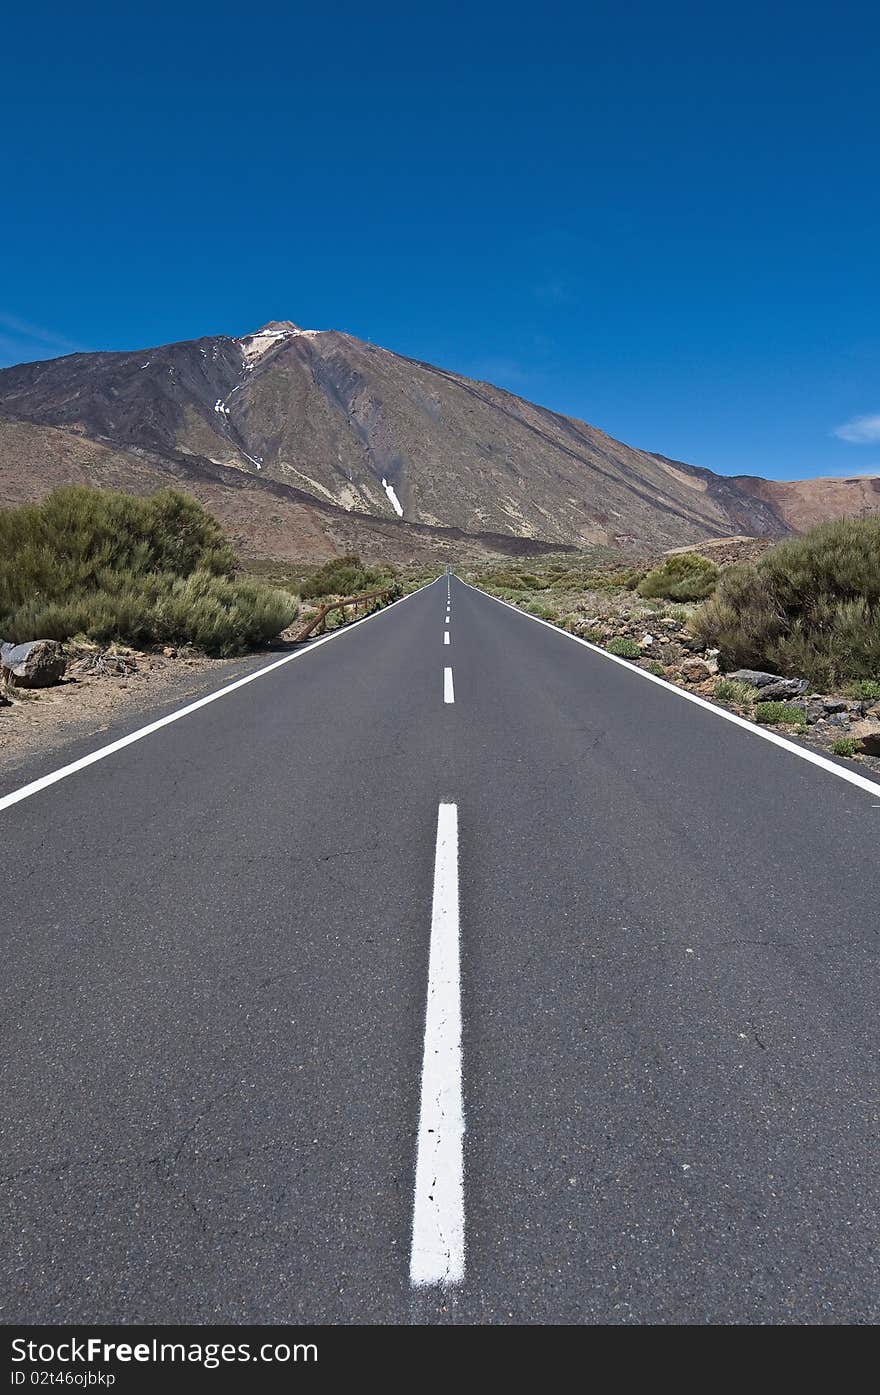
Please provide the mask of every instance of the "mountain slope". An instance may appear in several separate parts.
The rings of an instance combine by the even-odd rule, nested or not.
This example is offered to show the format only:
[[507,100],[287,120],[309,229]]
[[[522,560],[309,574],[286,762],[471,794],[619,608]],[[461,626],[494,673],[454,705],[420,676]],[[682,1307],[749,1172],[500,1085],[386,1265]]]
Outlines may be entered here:
[[242,557],[264,557],[309,563],[356,551],[366,559],[401,564],[470,560],[545,553],[557,545],[505,535],[463,532],[351,512],[283,483],[221,466],[194,455],[161,456],[136,448],[125,450],[71,431],[20,420],[0,418],[0,509],[40,499],[57,487],[70,484],[117,489],[133,494],[148,494],[162,488],[177,487],[195,496],[218,518]]
[[295,490],[299,499],[391,523],[540,540],[556,545],[636,542],[667,547],[709,537],[745,534],[775,537],[791,531],[791,501],[767,481],[728,478],[625,445],[583,422],[550,411],[502,390],[390,352],[336,331],[301,330],[291,322],[273,322],[240,339],[217,336],[136,352],[82,354],[0,370],[0,412],[7,417],[73,433],[124,451],[146,452],[164,468],[186,469],[240,485],[242,477]]

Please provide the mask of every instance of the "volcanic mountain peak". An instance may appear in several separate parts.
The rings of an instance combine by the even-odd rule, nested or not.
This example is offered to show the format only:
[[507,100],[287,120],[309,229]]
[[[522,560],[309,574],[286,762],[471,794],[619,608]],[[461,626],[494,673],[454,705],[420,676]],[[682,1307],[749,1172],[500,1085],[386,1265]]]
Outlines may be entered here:
[[[34,433],[10,428],[0,442],[0,485],[8,499],[38,497],[45,485],[23,458],[46,458],[45,479],[95,477],[145,487],[133,451],[157,469],[186,479],[253,546],[290,555],[307,546],[299,523],[296,538],[281,538],[282,512],[267,531],[271,499],[296,500],[290,507],[325,521],[334,516],[334,537],[350,549],[356,535],[380,536],[353,520],[381,520],[385,529],[426,529],[459,537],[506,537],[513,548],[526,539],[549,547],[646,544],[662,549],[736,534],[775,537],[810,526],[822,517],[880,512],[880,479],[782,482],[724,476],[627,445],[580,420],[561,415],[483,382],[384,350],[339,331],[304,330],[291,321],[272,321],[238,338],[214,336],[143,351],[83,354],[0,370],[0,422],[33,423]],[[83,458],[83,438],[101,446],[80,469],[64,462]],[[118,453],[109,464],[106,447]]]
[[270,321],[256,331],[241,337],[236,341],[240,347],[248,364],[252,364],[283,340],[300,336],[313,338],[323,331],[302,329],[291,321]]

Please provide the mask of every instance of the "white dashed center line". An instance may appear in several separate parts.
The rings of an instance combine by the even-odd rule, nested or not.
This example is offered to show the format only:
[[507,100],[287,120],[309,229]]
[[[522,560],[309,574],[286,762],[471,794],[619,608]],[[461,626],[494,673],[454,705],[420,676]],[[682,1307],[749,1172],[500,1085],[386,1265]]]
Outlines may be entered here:
[[451,667],[444,667],[444,702],[448,704],[454,703],[453,671]]
[[444,631],[444,644],[449,646],[450,640],[450,636],[449,631]]
[[464,1115],[462,1086],[457,805],[441,802],[438,812],[430,947],[414,1201],[410,1278],[413,1286],[452,1285],[463,1281],[465,1253],[463,1158]]

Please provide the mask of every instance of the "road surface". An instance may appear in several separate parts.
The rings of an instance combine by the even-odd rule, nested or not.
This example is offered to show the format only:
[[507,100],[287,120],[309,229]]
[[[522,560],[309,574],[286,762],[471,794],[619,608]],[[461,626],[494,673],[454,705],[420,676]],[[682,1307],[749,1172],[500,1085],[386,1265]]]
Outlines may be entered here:
[[[510,1322],[864,1322],[878,1319],[878,965],[880,793],[854,785],[472,589],[445,579],[146,735],[5,806],[23,778],[0,785],[3,922],[3,1321]],[[124,725],[72,751],[70,761],[127,732]],[[42,777],[61,764],[56,754],[29,772]]]

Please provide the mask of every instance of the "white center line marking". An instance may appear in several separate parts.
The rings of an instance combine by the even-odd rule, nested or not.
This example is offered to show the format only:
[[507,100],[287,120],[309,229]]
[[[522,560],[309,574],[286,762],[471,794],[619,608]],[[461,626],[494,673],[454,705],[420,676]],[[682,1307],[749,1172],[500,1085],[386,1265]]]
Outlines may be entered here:
[[429,965],[414,1200],[410,1277],[413,1286],[457,1284],[464,1279],[464,1224],[463,1146],[464,1120],[462,1090],[457,805],[441,803],[438,810]]
[[444,667],[444,702],[448,704],[454,703],[453,671],[451,667]]
[[444,631],[444,644],[449,646],[450,640],[450,635],[448,631]]

